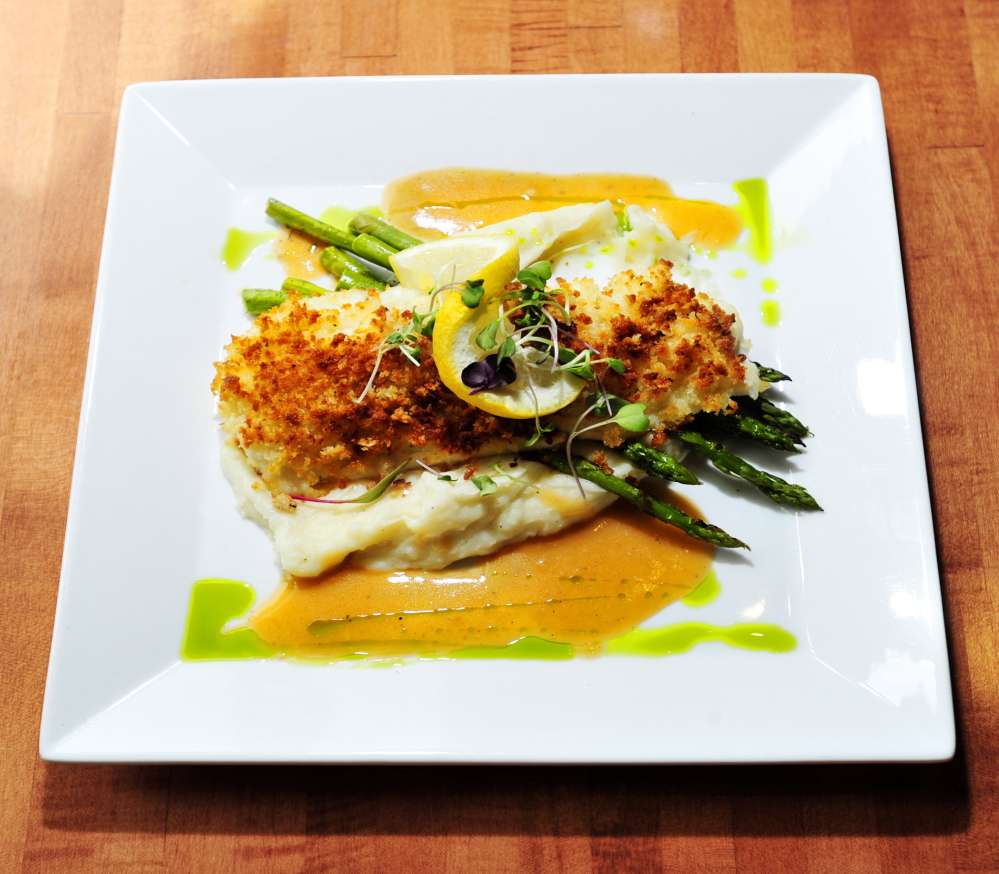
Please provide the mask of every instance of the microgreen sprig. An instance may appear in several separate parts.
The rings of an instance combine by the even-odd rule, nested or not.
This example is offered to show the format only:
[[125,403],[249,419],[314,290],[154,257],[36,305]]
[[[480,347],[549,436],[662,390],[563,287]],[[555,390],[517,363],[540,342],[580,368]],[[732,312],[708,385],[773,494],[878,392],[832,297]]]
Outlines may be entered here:
[[343,504],[358,503],[365,504],[374,502],[384,494],[403,470],[409,465],[408,460],[400,465],[382,479],[374,486],[356,498],[348,499],[320,499],[290,494],[289,498],[294,501],[328,504]]
[[356,405],[362,402],[374,383],[384,354],[396,347],[413,366],[419,366],[421,362],[421,354],[420,337],[432,338],[438,309],[432,309],[425,313],[419,313],[414,310],[412,314],[410,324],[402,330],[391,332],[378,347],[374,367],[362,392],[355,400]]
[[[601,395],[591,396],[591,403],[578,419],[566,442],[566,456],[570,470],[581,493],[585,498],[585,492],[573,462],[572,451],[572,444],[575,439],[585,432],[611,424],[616,424],[625,430],[638,433],[648,430],[651,421],[645,414],[646,405],[625,402],[616,396],[605,393]],[[578,427],[590,413],[594,413],[606,419],[583,428]],[[613,409],[617,401],[617,408],[610,419],[605,418]]]
[[436,477],[438,481],[443,481],[454,485],[456,481],[453,477],[435,469],[421,460],[416,460],[415,463],[422,468]]
[[466,281],[460,288],[460,294],[462,302],[469,308],[473,309],[478,307],[485,292],[484,285],[484,280],[480,279]]
[[586,380],[595,380],[597,376],[593,369],[594,365],[605,364],[619,374],[625,374],[625,367],[622,360],[617,358],[593,358],[594,352],[588,348],[583,349],[580,353],[576,354],[566,347],[559,346],[559,361],[561,368]]
[[498,488],[498,484],[494,481],[498,478],[505,478],[538,491],[540,491],[539,487],[531,483],[525,482],[522,476],[515,476],[503,470],[498,462],[491,465],[489,468],[497,472],[492,476],[485,474],[471,478],[471,482],[478,488],[480,497],[484,497],[496,492]]

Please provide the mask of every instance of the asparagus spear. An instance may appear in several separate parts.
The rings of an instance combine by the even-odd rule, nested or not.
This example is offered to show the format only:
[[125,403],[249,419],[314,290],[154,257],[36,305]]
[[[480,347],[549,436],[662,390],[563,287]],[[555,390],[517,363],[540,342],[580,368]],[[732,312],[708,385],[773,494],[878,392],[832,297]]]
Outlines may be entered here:
[[242,290],[242,297],[247,314],[258,315],[287,301],[287,294],[283,291],[268,289],[247,288]]
[[283,282],[281,288],[284,291],[296,291],[305,296],[318,296],[328,293],[329,289],[320,286],[303,279],[288,277]]
[[727,433],[736,435],[783,451],[795,453],[800,451],[795,444],[801,442],[800,438],[789,436],[774,426],[753,417],[739,413],[726,414],[700,413],[694,418],[700,425]]
[[307,281],[290,277],[285,279],[280,290],[247,288],[242,291],[242,296],[247,313],[254,315],[258,315],[285,302],[288,296],[286,292],[295,291],[306,297],[321,296],[330,290]]
[[784,381],[792,381],[790,377],[777,370],[755,362],[760,376],[764,380],[770,383],[774,383]]
[[280,223],[286,226],[303,232],[321,241],[343,248],[350,249],[354,236],[305,214],[271,197],[266,208],[266,213]]
[[636,487],[615,476],[605,473],[601,468],[585,459],[573,455],[572,466],[564,454],[555,451],[528,455],[562,473],[571,475],[574,467],[576,475],[630,502],[644,513],[681,529],[694,538],[722,547],[732,548],[736,547],[749,548],[746,544],[732,537],[718,527],[687,515],[677,508],[655,498]]
[[354,238],[351,244],[352,251],[357,255],[388,270],[393,270],[389,261],[389,256],[396,253],[396,249],[387,245],[380,240],[367,234],[360,234]]
[[366,213],[361,212],[354,215],[348,225],[350,232],[360,235],[367,234],[377,238],[395,249],[400,250],[421,244],[422,241],[407,234],[381,219]]
[[811,431],[792,414],[788,410],[783,410],[761,397],[754,400],[747,397],[735,398],[739,405],[740,409],[748,409],[754,417],[775,427],[787,434],[802,438],[811,436]]
[[628,458],[641,469],[647,473],[660,478],[692,485],[701,484],[696,476],[678,461],[667,454],[637,442],[632,441],[624,444],[619,450]]
[[745,479],[753,484],[772,500],[778,503],[791,505],[804,509],[822,509],[802,486],[788,483],[784,480],[771,474],[759,470],[727,450],[719,443],[711,441],[694,431],[681,431],[675,436],[706,456],[719,469],[728,474]]
[[340,282],[337,286],[338,290],[346,282],[348,287],[362,287],[384,289],[386,283],[376,278],[355,258],[348,253],[332,246],[323,250],[320,256],[320,260],[323,266],[332,273],[340,277]]

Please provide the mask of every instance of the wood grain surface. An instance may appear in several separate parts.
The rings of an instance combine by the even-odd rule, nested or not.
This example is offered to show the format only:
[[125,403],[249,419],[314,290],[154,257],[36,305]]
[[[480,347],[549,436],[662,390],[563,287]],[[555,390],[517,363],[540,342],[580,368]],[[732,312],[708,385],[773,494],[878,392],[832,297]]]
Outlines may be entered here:
[[[516,872],[989,872],[999,870],[999,579],[999,459],[994,435],[999,287],[999,2],[992,0],[484,0],[461,2],[407,0],[0,0],[0,591],[4,610],[0,626],[0,872]],[[37,737],[118,108],[124,86],[147,80],[322,75],[614,72],[827,71],[869,73],[880,79],[885,104],[920,382],[959,715],[959,752],[953,763],[923,766],[464,768],[130,767],[50,765],[37,758]],[[962,402],[965,386],[985,390],[985,402]]]

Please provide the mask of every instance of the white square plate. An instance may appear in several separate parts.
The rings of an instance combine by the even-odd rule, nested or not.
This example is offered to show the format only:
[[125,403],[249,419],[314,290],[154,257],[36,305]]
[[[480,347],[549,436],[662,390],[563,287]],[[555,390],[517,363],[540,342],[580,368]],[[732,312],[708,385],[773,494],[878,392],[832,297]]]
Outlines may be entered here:
[[[877,83],[868,77],[835,75],[661,75],[207,81],[130,86],[122,103],[41,736],[42,756],[60,761],[375,762],[772,762],[946,760],[954,750],[952,698],[884,124]],[[703,644],[684,654],[662,658],[606,657],[558,662],[419,660],[379,671],[352,662],[316,668],[279,660],[184,663],[178,657],[192,582],[205,576],[243,579],[265,595],[279,579],[268,536],[238,515],[218,462],[218,434],[210,383],[223,344],[246,327],[238,292],[244,285],[269,284],[274,265],[258,255],[235,275],[224,270],[218,252],[228,226],[265,230],[264,203],[272,195],[308,211],[376,203],[383,183],[405,173],[450,165],[554,172],[612,171],[651,174],[670,180],[680,195],[734,202],[733,181],[764,176],[784,243],[765,269],[737,250],[709,262],[726,298],[740,307],[757,359],[793,374],[784,395],[815,434],[804,456],[769,468],[805,484],[826,512],[799,515],[745,495],[705,468],[706,483],[691,495],[711,519],[753,545],[753,553],[716,560],[723,596],[705,608],[672,605],[652,623],[761,621],[780,625],[799,639],[795,652],[778,655]],[[767,328],[759,315],[764,277],[777,278],[784,322]],[[730,278],[741,265],[750,277]]]

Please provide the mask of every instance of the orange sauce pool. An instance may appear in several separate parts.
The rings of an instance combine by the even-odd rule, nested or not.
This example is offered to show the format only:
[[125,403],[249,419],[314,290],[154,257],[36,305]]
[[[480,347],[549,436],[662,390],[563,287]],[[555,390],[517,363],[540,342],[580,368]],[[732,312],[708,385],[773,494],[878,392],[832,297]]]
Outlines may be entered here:
[[[709,574],[714,548],[618,502],[599,516],[550,537],[528,540],[490,556],[465,560],[440,571],[380,572],[357,567],[342,568],[316,579],[287,577],[277,592],[249,615],[249,627],[269,645],[289,655],[335,658],[357,653],[386,656],[446,653],[470,646],[504,646],[526,637],[571,644],[578,653],[599,653],[606,641],[629,630],[694,589]],[[687,502],[672,494],[669,499],[694,516],[698,511]]]
[[293,278],[311,280],[328,274],[319,261],[324,247],[308,236],[295,231],[290,230],[284,232],[274,241],[273,250],[288,276]]
[[692,232],[695,244],[712,249],[732,246],[744,228],[741,219],[732,207],[706,201],[677,198],[668,183],[656,177],[609,173],[563,175],[463,168],[445,168],[421,172],[392,181],[383,192],[383,209],[387,221],[415,236],[429,240],[503,221],[531,212],[550,210],[570,204],[611,200],[618,208],[630,203],[642,206],[681,238]]

